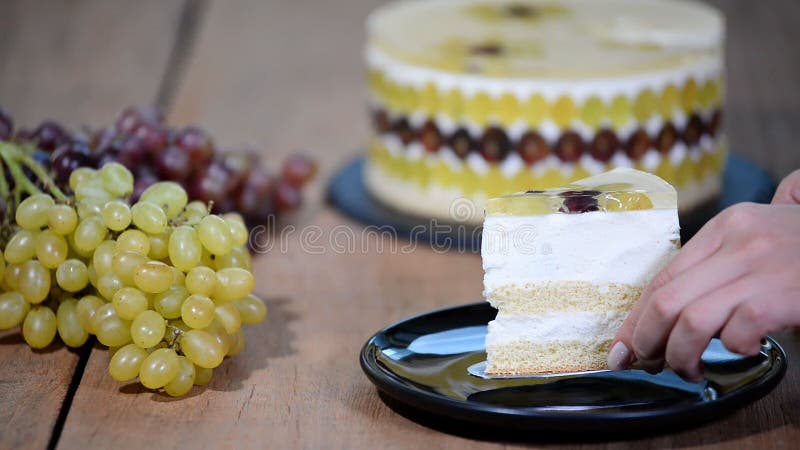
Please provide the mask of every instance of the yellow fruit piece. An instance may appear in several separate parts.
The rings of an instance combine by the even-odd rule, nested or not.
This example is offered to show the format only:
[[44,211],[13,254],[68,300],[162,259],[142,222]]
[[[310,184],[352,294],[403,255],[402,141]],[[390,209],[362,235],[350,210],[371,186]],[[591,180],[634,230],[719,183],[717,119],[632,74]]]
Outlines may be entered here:
[[479,92],[471,98],[467,100],[466,104],[465,113],[466,117],[479,125],[485,125],[488,123],[489,113],[492,108],[492,101],[488,94],[481,92]]
[[598,199],[599,204],[604,210],[614,212],[644,210],[653,208],[653,203],[646,194],[637,192],[612,192],[600,196]]
[[607,115],[606,108],[602,100],[597,97],[589,97],[584,104],[581,110],[581,120],[593,129],[599,128],[603,118]]
[[453,89],[446,94],[442,99],[442,108],[449,117],[454,120],[459,120],[465,115],[465,103],[460,91]]
[[550,116],[555,123],[561,127],[568,127],[578,115],[578,111],[573,101],[567,96],[561,96],[553,104],[550,111]]
[[629,100],[624,95],[618,95],[613,99],[609,109],[609,117],[613,126],[616,128],[620,128],[626,125],[632,116],[631,105]]
[[438,91],[433,83],[427,83],[423,89],[419,101],[421,110],[430,116],[434,116],[439,111],[440,105],[440,97]]
[[671,119],[678,104],[679,96],[678,90],[674,85],[670,84],[662,92],[659,100],[658,109],[660,114],[662,115],[664,119]]
[[686,113],[691,113],[696,109],[698,101],[698,89],[696,81],[691,77],[686,83],[683,88],[681,94],[681,105]]
[[643,122],[647,121],[656,111],[658,99],[651,89],[644,89],[637,97],[634,106],[634,115],[638,121]]
[[496,105],[496,114],[501,123],[508,126],[517,121],[522,116],[522,107],[516,97],[511,94],[506,93],[501,96]]
[[547,103],[543,96],[534,93],[523,106],[523,110],[522,112],[526,121],[530,126],[535,127],[539,126],[547,115]]

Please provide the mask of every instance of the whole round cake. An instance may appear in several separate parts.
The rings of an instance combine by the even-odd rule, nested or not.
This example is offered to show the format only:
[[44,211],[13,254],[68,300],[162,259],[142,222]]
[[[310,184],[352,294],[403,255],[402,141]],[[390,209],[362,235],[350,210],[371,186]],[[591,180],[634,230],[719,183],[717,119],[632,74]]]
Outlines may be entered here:
[[[372,13],[367,22],[368,38],[365,51],[374,130],[365,167],[365,182],[370,193],[382,202],[409,214],[480,223],[486,199],[514,192],[558,186],[618,167],[630,167],[655,173],[677,188],[681,215],[714,201],[719,194],[726,151],[720,125],[724,78],[724,20],[716,10],[694,2],[651,0],[406,0],[387,4]],[[467,216],[461,198],[475,202]]]

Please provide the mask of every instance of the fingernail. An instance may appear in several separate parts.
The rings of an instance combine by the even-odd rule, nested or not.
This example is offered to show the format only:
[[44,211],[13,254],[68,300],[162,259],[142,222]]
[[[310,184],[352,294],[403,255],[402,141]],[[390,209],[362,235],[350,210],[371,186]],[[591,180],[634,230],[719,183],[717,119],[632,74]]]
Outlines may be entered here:
[[610,369],[616,371],[627,369],[632,363],[633,355],[627,347],[622,341],[617,341],[609,352],[607,362]]

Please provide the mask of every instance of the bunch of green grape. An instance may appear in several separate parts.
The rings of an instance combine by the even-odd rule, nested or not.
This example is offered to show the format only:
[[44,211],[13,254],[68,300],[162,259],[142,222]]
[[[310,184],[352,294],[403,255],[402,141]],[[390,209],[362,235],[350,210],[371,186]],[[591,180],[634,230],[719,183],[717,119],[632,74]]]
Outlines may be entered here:
[[254,286],[250,255],[246,247],[248,232],[239,214],[213,215],[203,202],[187,202],[187,192],[175,182],[161,182],[151,185],[132,206],[126,199],[134,189],[133,175],[119,163],[108,163],[98,170],[83,168],[75,170],[68,181],[75,197],[65,203],[43,193],[29,196],[17,206],[15,220],[18,230],[11,237],[0,256],[0,330],[21,326],[23,338],[32,348],[45,348],[58,336],[69,347],[81,347],[92,334],[110,350],[109,374],[119,382],[137,379],[148,389],[162,389],[171,396],[183,396],[195,385],[207,384],[224,357],[239,354],[246,343],[241,325],[259,323],[268,313],[263,302],[252,293]]

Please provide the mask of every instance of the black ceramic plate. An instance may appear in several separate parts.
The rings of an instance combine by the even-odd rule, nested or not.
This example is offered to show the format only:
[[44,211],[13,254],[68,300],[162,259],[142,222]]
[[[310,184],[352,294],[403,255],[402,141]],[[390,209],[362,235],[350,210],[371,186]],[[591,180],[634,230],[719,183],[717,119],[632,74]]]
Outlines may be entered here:
[[[437,249],[476,252],[480,250],[480,228],[462,224],[455,227],[418,217],[406,215],[383,204],[369,195],[363,182],[363,173],[364,157],[358,157],[351,161],[336,174],[329,185],[329,198],[332,204],[350,216],[363,223],[391,230],[399,236],[407,238],[411,237],[428,242]],[[735,203],[747,201],[765,203],[770,201],[776,185],[765,172],[752,162],[735,155],[730,155],[723,178],[723,193],[719,202],[702,209],[691,217],[682,217],[682,237],[685,241],[698,230],[706,220],[722,209]]]
[[761,354],[754,357],[742,357],[726,351],[719,341],[714,340],[703,355],[707,379],[699,383],[686,382],[669,370],[654,376],[639,370],[617,372],[601,372],[522,379],[484,379],[468,373],[468,368],[485,359],[484,340],[487,323],[494,318],[496,311],[483,302],[430,312],[389,326],[369,339],[361,351],[360,362],[365,373],[384,395],[384,399],[409,411],[415,420],[441,420],[462,424],[464,428],[479,426],[494,429],[536,431],[566,431],[570,433],[639,433],[694,426],[721,416],[765,395],[775,387],[786,372],[786,355],[771,337],[764,341]]

